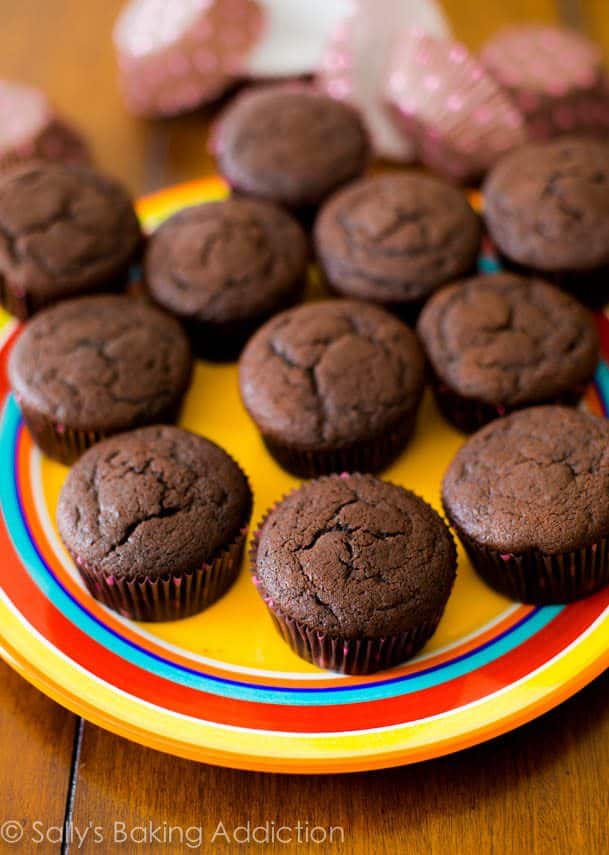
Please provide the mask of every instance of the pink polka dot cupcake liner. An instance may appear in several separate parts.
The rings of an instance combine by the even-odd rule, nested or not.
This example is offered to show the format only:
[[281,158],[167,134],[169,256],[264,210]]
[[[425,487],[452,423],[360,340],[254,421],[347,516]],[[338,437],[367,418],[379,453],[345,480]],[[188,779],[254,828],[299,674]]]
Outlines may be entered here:
[[388,57],[402,29],[417,26],[423,31],[442,38],[449,37],[450,31],[449,24],[439,5],[433,0],[383,0],[382,4],[375,2],[356,3],[350,13],[336,28],[326,45],[317,78],[321,88],[330,96],[349,103],[361,112],[377,155],[389,161],[407,163],[416,160],[415,143],[398,127],[384,98],[383,87]]
[[136,115],[152,117],[174,115],[218,98],[235,80],[242,70],[244,61],[258,38],[263,25],[263,10],[254,0],[131,0],[118,18],[114,30],[114,37],[121,87],[127,108]]
[[0,81],[0,172],[23,162],[34,159],[81,163],[88,163],[91,159],[89,149],[83,137],[78,131],[56,114],[46,96],[41,90],[23,84],[10,81]]
[[414,140],[420,159],[428,166],[449,179],[460,182],[475,182],[506,152],[524,143],[527,137],[522,115],[510,99],[465,46],[452,40],[435,38],[416,29],[403,32],[397,42],[390,60],[385,83],[385,97],[404,133]]
[[598,46],[580,34],[566,28],[532,24],[509,27],[499,32],[487,42],[480,52],[480,61],[486,70],[506,92],[523,116],[529,136],[533,139],[544,140],[561,134],[605,127],[608,103],[604,77],[602,52]]

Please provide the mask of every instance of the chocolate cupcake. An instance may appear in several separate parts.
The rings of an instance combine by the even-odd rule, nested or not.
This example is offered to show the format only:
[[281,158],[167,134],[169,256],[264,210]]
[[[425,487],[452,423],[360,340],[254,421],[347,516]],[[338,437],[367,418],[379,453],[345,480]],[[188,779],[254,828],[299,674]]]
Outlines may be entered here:
[[272,509],[253,538],[252,563],[255,584],[283,638],[299,656],[322,668],[350,674],[367,674],[394,666],[414,655],[436,631],[456,576],[456,548],[446,524],[428,504],[409,491],[366,474],[330,476],[302,485]]
[[191,354],[188,339],[176,320],[144,302],[124,296],[102,296],[98,295],[65,302],[45,310],[29,322],[10,354],[9,378],[26,423],[36,443],[50,456],[66,464],[72,462],[91,445],[112,434],[155,422],[175,420],[190,380]]
[[306,305],[286,311],[272,319],[253,336],[242,354],[239,368],[241,396],[269,451],[284,469],[301,477],[348,471],[379,471],[389,464],[405,446],[414,429],[417,410],[422,396],[424,359],[416,337],[405,325],[381,309],[357,301],[335,300]]
[[176,427],[152,426],[111,438],[89,450],[70,471],[59,498],[57,521],[60,535],[92,596],[128,618],[150,621],[173,620],[197,613],[218,599],[238,576],[247,526],[251,512],[252,497],[245,475],[229,455],[213,442]]
[[130,198],[119,184],[92,169],[83,166],[38,162],[15,167],[0,175],[0,301],[7,310],[21,319],[25,319],[42,308],[57,301],[87,293],[120,289],[126,284],[130,266],[141,250],[142,234]]
[[417,332],[427,354],[432,371],[434,392],[438,406],[447,419],[459,429],[468,432],[475,431],[494,418],[533,404],[558,403],[577,405],[593,376],[599,359],[599,341],[593,316],[578,302],[562,291],[540,280],[524,278],[507,272],[478,277],[446,287],[428,301],[419,319]]
[[365,299],[399,310],[411,321],[429,295],[447,282],[474,271],[481,240],[480,221],[462,192],[441,180],[421,174],[388,173],[356,182],[334,195],[322,209],[315,226],[315,245],[320,264],[329,286],[340,295]]
[[493,588],[513,599],[536,604],[568,602],[590,594],[609,582],[609,421],[571,408],[547,406],[527,409],[491,423],[474,435],[459,451],[445,475],[442,494],[445,510],[478,573]]
[[235,358],[251,333],[274,313],[289,306],[301,297],[305,285],[308,252],[306,239],[299,225],[284,211],[267,202],[234,198],[224,201],[200,205],[178,212],[162,225],[150,240],[144,261],[145,281],[154,300],[184,321],[196,352],[206,358]]
[[274,201],[298,212],[305,219],[333,190],[360,175],[368,164],[369,150],[367,135],[357,113],[353,109],[310,88],[282,85],[257,87],[246,91],[231,103],[220,119],[215,143],[220,171],[235,190],[246,195]]
[[534,271],[572,292],[579,299],[594,306],[603,305],[609,294],[609,143],[591,138],[566,137],[550,142],[529,144],[505,157],[488,176],[484,186],[484,215],[490,234],[508,266],[527,272]]

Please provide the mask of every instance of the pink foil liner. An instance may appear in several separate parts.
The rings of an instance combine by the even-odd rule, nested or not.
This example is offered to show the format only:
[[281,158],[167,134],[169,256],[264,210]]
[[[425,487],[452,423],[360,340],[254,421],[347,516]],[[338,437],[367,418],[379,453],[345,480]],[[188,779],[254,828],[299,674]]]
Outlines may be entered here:
[[585,393],[587,383],[567,391],[550,399],[526,402],[519,406],[515,407],[499,404],[493,404],[477,399],[463,396],[453,390],[436,376],[434,372],[431,372],[431,383],[435,401],[438,408],[446,420],[460,431],[469,434],[474,432],[495,419],[506,416],[518,409],[546,404],[570,406],[577,406]]
[[519,554],[503,552],[478,544],[468,536],[451,520],[452,525],[463,545],[476,571],[485,582],[498,592],[514,600],[537,605],[568,603],[590,595],[609,583],[609,538],[605,537],[593,544],[569,552],[549,554],[533,549]]
[[499,32],[487,42],[480,52],[480,60],[486,69],[510,96],[523,115],[531,138],[542,140],[566,133],[609,129],[609,101],[602,65],[602,53],[598,46],[578,33],[565,28],[535,25],[512,26]]
[[408,163],[416,160],[416,148],[412,140],[405,135],[394,121],[389,108],[384,99],[383,86],[387,57],[404,27],[417,27],[438,37],[449,37],[449,25],[441,8],[435,0],[359,0],[348,15],[336,28],[327,44],[317,78],[320,86],[328,95],[351,104],[360,111],[370,134],[374,149],[378,156],[394,162]]
[[11,150],[0,154],[0,172],[4,171],[26,161],[39,159],[44,160],[87,164],[91,163],[91,157],[89,149],[83,137],[69,125],[59,119],[52,119],[49,124],[40,131],[35,138],[24,144],[15,147]]
[[159,622],[181,619],[198,613],[220,598],[234,582],[239,574],[247,530],[246,526],[231,544],[219,552],[211,561],[192,571],[178,574],[167,573],[159,577],[142,576],[135,579],[107,575],[86,566],[78,556],[72,556],[89,591],[94,598],[123,616],[134,620]]
[[[204,4],[199,15],[192,25],[171,44],[137,55],[129,52],[120,38],[121,17],[117,23],[114,36],[122,93],[128,109],[136,115],[152,117],[174,115],[218,98],[233,84],[249,52],[258,39],[264,20],[263,10],[255,0],[211,0],[210,4]],[[177,6],[181,0],[170,0]]]
[[420,158],[425,164],[452,180],[464,182],[477,180],[507,151],[525,142],[527,137],[521,113],[462,44],[446,39],[435,39],[414,29],[402,34],[396,45],[389,66],[385,87],[385,96],[405,132],[415,140]]

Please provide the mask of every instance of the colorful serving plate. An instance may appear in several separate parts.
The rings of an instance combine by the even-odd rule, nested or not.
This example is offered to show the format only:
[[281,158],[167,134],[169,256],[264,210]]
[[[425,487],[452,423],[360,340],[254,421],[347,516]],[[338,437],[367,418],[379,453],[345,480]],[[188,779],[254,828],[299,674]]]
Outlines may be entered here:
[[[152,747],[197,760],[238,768],[286,772],[338,772],[371,769],[423,760],[454,751],[501,734],[533,718],[569,697],[609,665],[609,589],[574,605],[537,608],[508,601],[490,590],[477,578],[460,550],[458,580],[437,634],[417,658],[397,669],[367,677],[345,677],[317,670],[295,656],[276,633],[245,568],[235,586],[207,612],[184,621],[157,625],[133,623],[99,605],[86,591],[60,543],[54,521],[56,500],[67,470],[43,457],[32,443],[6,381],[6,359],[19,329],[6,315],[1,316],[0,403],[2,410],[0,433],[0,653],[24,677],[66,707],[109,730]],[[255,520],[296,483],[268,455],[239,401],[236,366],[198,363],[181,423],[221,443],[246,469],[255,491]],[[384,477],[411,488],[438,507],[441,476],[463,438],[442,421],[429,395],[425,400],[413,442]],[[226,188],[218,179],[206,179],[161,192],[140,201],[139,212],[148,229],[181,206],[224,196]],[[604,361],[586,397],[586,406],[599,414],[609,407],[609,369]],[[609,358],[609,321],[599,315],[605,353]],[[482,267],[492,266],[492,258],[484,256]]]

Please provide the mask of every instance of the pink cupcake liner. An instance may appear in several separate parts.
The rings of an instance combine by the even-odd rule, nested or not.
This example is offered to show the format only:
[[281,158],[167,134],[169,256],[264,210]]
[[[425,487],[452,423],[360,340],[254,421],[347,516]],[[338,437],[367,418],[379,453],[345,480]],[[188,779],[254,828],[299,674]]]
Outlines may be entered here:
[[231,586],[239,574],[247,530],[247,525],[234,541],[201,567],[191,571],[175,574],[168,572],[159,577],[143,576],[131,579],[115,575],[109,575],[93,568],[87,567],[79,556],[72,557],[89,591],[94,598],[123,616],[135,620],[154,622],[176,620],[193,615],[203,610],[219,599]]
[[568,390],[549,399],[528,402],[516,407],[490,403],[477,399],[463,396],[453,390],[432,372],[431,383],[434,399],[439,410],[444,418],[461,432],[471,434],[495,419],[506,416],[515,411],[530,406],[552,405],[577,406],[585,394],[587,384],[583,384],[574,389]]
[[534,24],[507,27],[491,38],[480,51],[480,61],[487,71],[508,94],[523,115],[530,137],[534,139],[547,139],[561,134],[575,132],[595,126],[594,110],[588,110],[585,105],[602,99],[603,81],[603,59],[600,47],[577,32],[565,28]]
[[609,264],[590,270],[555,271],[533,267],[514,261],[497,250],[498,257],[503,268],[525,276],[541,276],[548,282],[565,291],[585,305],[594,310],[603,310],[609,301]]
[[334,473],[351,472],[379,472],[388,466],[402,451],[414,432],[416,424],[416,411],[403,418],[398,424],[387,430],[384,434],[371,439],[331,449],[303,449],[279,442],[270,437],[263,435],[263,440],[269,452],[282,468],[301,478],[313,478]]
[[49,125],[35,138],[30,141],[11,150],[0,153],[0,173],[29,160],[42,160],[81,164],[91,164],[91,157],[89,149],[81,134],[61,119],[53,119]]
[[370,134],[374,149],[378,156],[394,162],[408,163],[416,160],[416,148],[414,142],[402,132],[393,118],[384,98],[383,87],[389,57],[402,29],[417,26],[423,31],[439,37],[449,37],[450,29],[446,18],[435,0],[361,0],[338,26],[327,43],[317,79],[321,88],[330,96],[347,102],[359,110]]
[[[23,420],[30,433],[35,444],[49,457],[65,465],[71,465],[79,459],[83,453],[96,444],[119,432],[96,429],[74,428],[62,423],[57,422],[35,411],[26,405],[18,398]],[[176,404],[172,404],[159,414],[155,421],[161,424],[171,424],[177,422],[182,404],[182,400]],[[143,425],[134,423],[129,429],[138,427]]]
[[527,141],[523,117],[509,98],[463,45],[448,39],[436,39],[415,29],[401,33],[390,59],[384,90],[385,96],[404,132],[415,141],[420,159],[428,166],[452,180],[466,182],[478,180],[505,152]]
[[20,83],[0,80],[0,171],[8,169],[20,163],[34,159],[82,163],[88,163],[91,159],[88,147],[82,135],[74,128],[57,115],[44,93],[40,90]]
[[114,29],[114,37],[121,87],[126,105],[133,114],[150,117],[174,115],[219,98],[241,73],[245,59],[259,37],[263,22],[263,11],[255,0],[130,0],[119,16]]
[[595,543],[576,550],[555,554],[549,554],[533,549],[517,554],[510,552],[506,553],[480,545],[471,539],[451,520],[452,524],[468,555],[474,568],[483,580],[498,592],[514,600],[538,605],[568,603],[590,595],[609,583],[609,538],[604,538]]
[[9,284],[6,277],[0,271],[0,305],[9,313],[21,321],[27,320],[37,312],[61,300],[96,293],[120,293],[125,291],[130,281],[131,264],[122,271],[112,278],[91,286],[87,289],[77,289],[71,292],[66,291],[61,295],[59,282],[57,292],[51,296],[36,294],[27,291],[16,283]]

